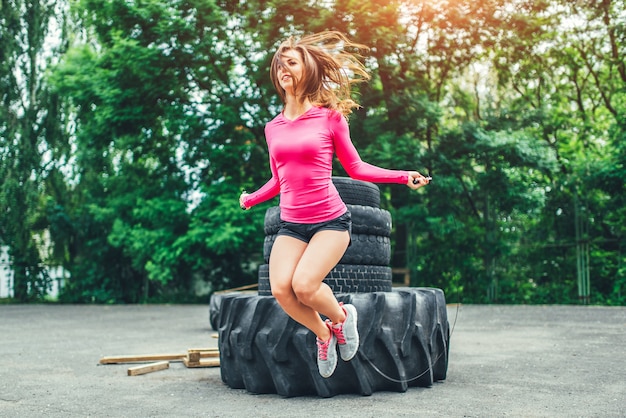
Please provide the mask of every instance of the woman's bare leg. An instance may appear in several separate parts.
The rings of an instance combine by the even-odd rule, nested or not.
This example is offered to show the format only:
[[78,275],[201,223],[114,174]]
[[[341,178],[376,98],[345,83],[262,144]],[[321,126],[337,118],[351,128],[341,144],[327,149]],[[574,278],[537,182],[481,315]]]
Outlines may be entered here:
[[[308,244],[298,239],[288,236],[279,235],[276,239],[273,245],[269,262],[269,274],[272,293],[278,303],[290,317],[315,333],[317,337],[325,341],[330,338],[330,330],[322,320],[318,312],[310,307],[303,304],[299,301],[293,289],[293,277],[302,256],[307,248]],[[327,273],[319,280],[321,282]]]
[[322,281],[330,271],[340,260],[344,254],[349,244],[350,238],[348,231],[323,230],[314,235],[298,262],[293,275],[292,287],[296,297],[301,303],[326,316],[334,323],[339,323],[344,321],[346,317],[345,313],[338,303],[330,287]]
[[[340,306],[331,289],[323,281],[327,274],[340,260],[349,244],[350,236],[348,231],[323,230],[315,234],[308,244],[292,237],[278,236],[273,246],[270,258],[270,281],[273,295],[286,313],[292,318],[316,334],[317,338],[317,363],[320,375],[324,377],[331,377],[337,365],[337,344],[342,358],[347,361],[353,358],[358,349],[359,341],[356,323],[356,313],[351,305],[346,305],[345,309],[352,309],[348,319],[346,310]],[[325,323],[321,318],[320,313],[328,317],[335,325]],[[352,321],[347,332],[343,329],[351,317]]]

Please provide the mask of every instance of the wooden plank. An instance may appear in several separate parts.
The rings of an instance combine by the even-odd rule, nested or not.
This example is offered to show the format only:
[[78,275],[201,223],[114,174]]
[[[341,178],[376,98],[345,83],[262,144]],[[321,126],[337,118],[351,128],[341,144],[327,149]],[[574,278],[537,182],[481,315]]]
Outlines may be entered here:
[[219,348],[217,347],[210,347],[208,348],[190,348],[189,347],[188,352],[219,352]]
[[219,356],[219,349],[217,348],[191,348],[189,349],[188,350],[188,354],[195,353],[199,354],[201,358],[211,357],[215,357]]
[[184,358],[183,361],[184,365],[189,368],[208,367],[218,367],[220,366],[220,362],[219,358],[211,358],[201,359],[197,362],[191,361],[187,358]]
[[162,361],[139,366],[132,367],[128,369],[128,376],[133,376],[140,375],[157,371],[169,368],[169,361]]
[[163,360],[182,362],[184,358],[190,359],[194,362],[196,362],[203,358],[212,358],[219,357],[219,350],[216,346],[209,348],[192,348],[188,349],[187,353],[163,354],[132,355],[112,356],[107,356],[100,359],[100,364],[140,363],[146,362],[165,361]]
[[247,285],[229,289],[222,290],[214,292],[216,294],[223,294],[227,293],[234,292],[256,288],[258,287],[258,283],[254,283],[254,284]]
[[108,356],[107,356],[100,359],[100,364],[113,364],[126,363],[149,362],[168,360],[169,361],[181,361],[187,355],[184,353],[179,353],[175,354],[159,354],[137,355]]

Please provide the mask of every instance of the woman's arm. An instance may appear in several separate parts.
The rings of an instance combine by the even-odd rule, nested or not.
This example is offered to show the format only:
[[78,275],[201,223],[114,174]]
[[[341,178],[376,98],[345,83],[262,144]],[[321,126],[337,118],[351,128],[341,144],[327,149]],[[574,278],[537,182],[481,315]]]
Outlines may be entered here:
[[355,179],[360,180],[382,183],[391,183],[406,184],[409,179],[409,172],[401,170],[391,170],[372,165],[361,160],[360,156],[351,140],[348,124],[346,120],[338,115],[334,115],[330,117],[331,129],[334,139],[335,152],[339,160],[349,176]]
[[250,194],[244,191],[240,196],[239,201],[241,207],[246,210],[258,204],[273,198],[277,196],[280,192],[280,185],[274,161],[270,155],[270,167],[272,174],[272,178],[256,191]]
[[418,171],[391,170],[372,165],[361,160],[360,156],[351,140],[347,121],[342,117],[331,117],[331,130],[333,134],[336,154],[349,176],[355,179],[379,183],[392,183],[405,184],[412,189],[416,189],[428,183],[430,179],[421,175]]

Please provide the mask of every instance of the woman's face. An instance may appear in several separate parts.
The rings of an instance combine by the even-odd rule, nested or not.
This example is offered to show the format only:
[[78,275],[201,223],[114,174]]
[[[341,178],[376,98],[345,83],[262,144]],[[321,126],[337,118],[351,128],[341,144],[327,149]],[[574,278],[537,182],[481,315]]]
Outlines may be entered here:
[[294,85],[302,81],[303,73],[304,72],[302,58],[299,52],[292,50],[286,50],[281,57],[282,65],[279,65],[277,71],[277,78],[281,87],[288,93],[294,94]]

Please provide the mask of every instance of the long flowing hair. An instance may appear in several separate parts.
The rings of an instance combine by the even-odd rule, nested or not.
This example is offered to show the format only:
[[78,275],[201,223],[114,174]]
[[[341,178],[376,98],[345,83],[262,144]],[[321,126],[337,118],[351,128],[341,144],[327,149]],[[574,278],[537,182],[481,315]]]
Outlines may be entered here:
[[310,35],[299,38],[290,37],[280,44],[271,62],[270,75],[272,81],[283,102],[286,103],[286,92],[280,85],[277,74],[279,68],[289,71],[283,63],[284,53],[291,50],[299,52],[303,62],[303,75],[302,80],[294,81],[294,93],[302,103],[306,98],[314,105],[336,110],[347,117],[359,104],[352,99],[352,86],[356,83],[368,81],[370,76],[365,67],[359,59],[363,57],[357,51],[369,49],[364,45],[352,42],[342,33],[335,31],[327,31]]

